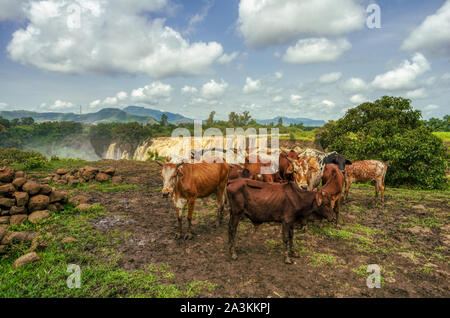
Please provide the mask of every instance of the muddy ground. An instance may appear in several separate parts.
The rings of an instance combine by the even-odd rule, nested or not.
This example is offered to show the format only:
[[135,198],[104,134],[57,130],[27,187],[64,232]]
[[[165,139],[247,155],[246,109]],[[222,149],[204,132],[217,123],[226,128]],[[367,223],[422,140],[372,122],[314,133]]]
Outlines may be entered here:
[[[127,270],[143,269],[150,264],[169,264],[178,284],[193,280],[209,281],[215,285],[214,290],[203,292],[202,297],[449,297],[449,246],[450,242],[449,209],[450,192],[429,192],[387,188],[385,205],[374,201],[374,187],[367,185],[352,185],[349,202],[344,205],[342,214],[344,223],[339,229],[333,224],[313,225],[305,232],[296,228],[295,245],[301,256],[292,266],[283,263],[280,224],[264,224],[255,232],[249,220],[242,220],[238,230],[237,248],[238,260],[232,261],[228,258],[227,239],[228,215],[220,228],[215,227],[216,208],[212,197],[203,202],[198,199],[193,227],[194,239],[187,241],[175,239],[176,215],[172,201],[161,196],[162,181],[159,175],[160,167],[154,163],[127,161],[99,161],[97,166],[115,166],[127,184],[137,184],[140,188],[114,193],[90,192],[82,193],[90,197],[92,203],[98,203],[106,207],[107,214],[94,222],[97,230],[108,232],[117,229],[131,234],[116,252],[123,254],[119,265]],[[368,264],[378,264],[381,269],[381,288],[369,289],[366,284],[366,269]]]

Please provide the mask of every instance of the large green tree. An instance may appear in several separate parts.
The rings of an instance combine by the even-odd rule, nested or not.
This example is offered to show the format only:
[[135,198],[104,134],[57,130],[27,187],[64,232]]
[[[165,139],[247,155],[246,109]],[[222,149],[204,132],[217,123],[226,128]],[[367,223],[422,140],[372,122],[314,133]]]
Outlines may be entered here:
[[324,149],[329,151],[333,150],[343,154],[351,160],[358,160],[375,159],[388,162],[389,166],[386,178],[386,183],[393,186],[404,185],[427,189],[441,189],[447,187],[447,181],[445,177],[447,162],[446,148],[442,140],[432,134],[432,130],[425,125],[421,118],[421,112],[412,108],[409,99],[385,96],[373,102],[367,102],[348,110],[344,117],[336,121],[331,121],[318,130],[316,137]]

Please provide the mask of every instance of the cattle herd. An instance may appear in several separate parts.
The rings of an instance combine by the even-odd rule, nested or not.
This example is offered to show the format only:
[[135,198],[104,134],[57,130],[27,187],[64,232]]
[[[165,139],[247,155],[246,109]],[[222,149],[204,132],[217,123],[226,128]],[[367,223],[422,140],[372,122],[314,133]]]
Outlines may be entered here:
[[[230,215],[228,233],[228,245],[230,256],[233,260],[237,259],[235,240],[238,224],[244,215],[256,226],[266,222],[277,222],[282,224],[282,235],[284,246],[284,263],[292,264],[292,257],[298,256],[293,247],[294,225],[299,224],[306,228],[308,221],[313,219],[333,221],[339,226],[340,209],[344,194],[346,201],[351,182],[364,182],[375,181],[376,185],[375,198],[381,191],[381,201],[384,202],[385,177],[388,164],[375,160],[368,160],[351,162],[336,152],[327,153],[312,149],[300,151],[287,149],[275,154],[278,158],[278,169],[271,169],[272,162],[261,154],[250,154],[247,149],[244,164],[227,163],[224,159],[213,162],[201,160],[197,163],[176,162],[167,156],[165,163],[157,161],[162,167],[161,174],[163,181],[162,196],[172,198],[177,212],[178,221],[177,238],[182,238],[182,214],[187,204],[188,210],[188,226],[184,239],[192,239],[192,223],[196,198],[204,198],[215,193],[218,207],[217,223],[219,227],[223,218],[225,205],[227,201]],[[205,155],[206,150],[199,153],[193,153],[192,158]]]

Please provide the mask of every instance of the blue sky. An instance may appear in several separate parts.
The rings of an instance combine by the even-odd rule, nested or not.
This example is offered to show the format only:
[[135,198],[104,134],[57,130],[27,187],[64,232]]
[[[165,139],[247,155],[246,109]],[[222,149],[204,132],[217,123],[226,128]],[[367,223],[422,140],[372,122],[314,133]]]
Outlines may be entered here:
[[[46,1],[24,0],[0,0],[0,110],[24,109],[28,110],[66,112],[77,111],[82,104],[83,112],[93,112],[105,107],[123,108],[129,105],[137,105],[179,113],[192,118],[206,118],[211,110],[215,110],[218,118],[225,118],[230,111],[250,111],[254,118],[271,118],[276,116],[301,117],[329,120],[344,116],[346,109],[385,95],[409,97],[414,107],[423,111],[424,118],[441,117],[449,113],[450,81],[450,0],[413,1],[409,0],[374,1],[344,0],[340,1],[326,0],[305,1],[297,0],[127,0],[50,0]],[[368,28],[366,7],[375,3],[380,7],[381,28]]]

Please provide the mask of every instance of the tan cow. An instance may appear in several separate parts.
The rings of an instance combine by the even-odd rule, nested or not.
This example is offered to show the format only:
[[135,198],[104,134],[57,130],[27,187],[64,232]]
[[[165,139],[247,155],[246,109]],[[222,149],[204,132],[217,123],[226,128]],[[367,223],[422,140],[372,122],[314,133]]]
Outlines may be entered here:
[[223,217],[223,213],[226,194],[225,190],[227,183],[230,167],[226,162],[220,163],[176,163],[178,164],[157,162],[162,168],[161,174],[163,181],[163,187],[162,192],[164,197],[172,197],[178,214],[178,230],[176,234],[176,238],[181,238],[182,234],[182,214],[186,205],[188,205],[188,229],[184,239],[192,239],[192,233],[191,229],[195,202],[196,198],[204,198],[216,192],[218,211],[217,223],[221,224]]
[[294,166],[294,179],[300,188],[311,191],[320,184],[322,176],[322,171],[319,164],[317,157],[304,155],[295,160],[291,160]]
[[388,165],[383,162],[375,160],[366,160],[362,161],[358,161],[354,162],[346,167],[345,181],[346,183],[344,199],[347,201],[348,193],[352,182],[367,182],[374,181],[376,182],[375,193],[375,198],[379,197],[378,196],[378,192],[381,191],[381,202],[384,202],[385,180],[386,173]]

